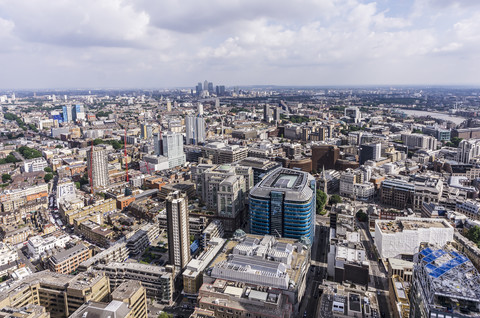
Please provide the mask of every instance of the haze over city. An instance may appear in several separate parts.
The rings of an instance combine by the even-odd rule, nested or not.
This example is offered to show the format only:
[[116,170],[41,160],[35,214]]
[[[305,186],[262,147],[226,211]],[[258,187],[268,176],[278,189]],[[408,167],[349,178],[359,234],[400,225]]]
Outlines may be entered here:
[[300,1],[138,1],[121,0],[51,1],[0,0],[0,52],[0,88],[137,88],[186,87],[198,79],[206,78],[231,85],[478,85],[480,66],[477,59],[480,46],[480,1],[421,0],[415,1],[304,0]]

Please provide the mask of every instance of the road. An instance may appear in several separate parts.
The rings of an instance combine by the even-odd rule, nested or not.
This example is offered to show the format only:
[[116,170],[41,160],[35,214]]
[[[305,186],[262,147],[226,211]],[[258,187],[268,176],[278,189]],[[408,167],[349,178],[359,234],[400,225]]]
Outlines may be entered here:
[[379,266],[378,259],[374,245],[373,241],[371,240],[371,236],[367,234],[368,229],[366,223],[362,222],[357,222],[357,226],[358,226],[362,236],[362,242],[367,252],[367,257],[370,262],[370,267],[371,271],[370,276],[370,280],[374,287],[380,292],[377,296],[382,317],[391,317],[390,313],[391,311],[388,293],[388,274],[383,266]]
[[315,240],[311,252],[311,265],[308,273],[307,274],[307,285],[298,313],[297,317],[316,317],[316,310],[319,297],[318,286],[322,283],[324,278],[326,278],[327,262],[326,258],[328,253],[328,237],[329,229],[326,225],[326,221],[328,218],[317,216],[316,223]]

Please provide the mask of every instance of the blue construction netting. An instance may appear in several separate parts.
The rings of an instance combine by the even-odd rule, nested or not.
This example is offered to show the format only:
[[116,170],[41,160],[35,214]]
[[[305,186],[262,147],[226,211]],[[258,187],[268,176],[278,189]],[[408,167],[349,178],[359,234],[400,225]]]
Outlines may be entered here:
[[429,248],[426,248],[420,252],[421,255],[426,256],[433,252],[431,249],[432,248],[427,247]]
[[439,277],[450,270],[468,261],[468,258],[464,256],[457,253],[458,256],[452,259],[433,270],[429,275],[435,278]]
[[447,253],[443,250],[439,249],[439,250],[434,251],[423,258],[422,260],[427,263],[431,263],[432,262],[438,258],[446,254]]

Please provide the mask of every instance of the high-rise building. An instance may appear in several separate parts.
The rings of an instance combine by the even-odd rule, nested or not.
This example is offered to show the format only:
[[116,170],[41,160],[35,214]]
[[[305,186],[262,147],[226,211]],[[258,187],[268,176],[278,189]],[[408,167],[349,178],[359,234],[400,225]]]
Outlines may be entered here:
[[208,91],[208,86],[209,82],[206,80],[205,80],[203,85],[203,89],[204,91]]
[[84,106],[83,104],[76,104],[74,108],[73,106],[72,113],[72,119],[73,121],[84,120],[86,119],[86,116]]
[[106,149],[99,147],[93,147],[93,152],[91,148],[87,152],[87,164],[88,172],[91,176],[91,181],[94,183],[89,185],[95,187],[93,188],[107,186],[109,182],[108,173],[108,155]]
[[264,105],[263,120],[266,122],[270,122],[270,108],[268,104],[266,104]]
[[401,139],[404,145],[408,147],[408,148],[434,150],[438,149],[437,148],[437,139],[433,137],[421,134],[401,134]]
[[214,87],[212,82],[208,82],[208,84],[207,89],[210,94],[212,94],[214,91]]
[[153,127],[145,123],[142,124],[141,125],[141,138],[143,139],[147,139],[151,138],[153,133]]
[[216,86],[216,95],[219,96],[224,96],[225,94],[225,86],[221,85],[220,86]]
[[250,203],[250,225],[252,234],[271,235],[298,239],[305,238],[312,243],[314,239],[316,204],[316,183],[314,177],[308,173],[291,169],[281,168],[271,172],[258,184],[250,191],[249,199]]
[[168,158],[169,164],[169,168],[172,168],[183,165],[186,161],[186,157],[183,148],[183,136],[180,134],[172,132],[168,132],[162,135],[162,150],[163,148],[162,154]]
[[321,171],[323,168],[328,169],[335,169],[335,165],[336,161],[340,158],[340,152],[339,148],[333,145],[314,145],[311,147],[312,153],[312,168],[317,171]]
[[172,105],[170,100],[167,100],[166,109],[167,107],[167,112],[171,112],[172,110]]
[[178,267],[183,268],[187,265],[190,260],[190,236],[189,231],[188,206],[188,199],[185,193],[178,191],[174,191],[166,198],[168,241],[169,259],[171,264]]
[[459,162],[466,163],[470,163],[471,158],[472,159],[480,156],[480,139],[470,139],[468,140],[462,140],[458,146],[456,160]]
[[201,94],[203,90],[202,84],[203,83],[199,82],[196,87],[196,94],[199,95]]
[[205,122],[204,118],[200,115],[197,116],[193,115],[187,115],[185,119],[186,131],[186,145],[195,144],[201,144],[205,142]]
[[274,107],[273,110],[273,119],[277,125],[280,121],[280,107]]
[[155,155],[159,156],[163,155],[163,145],[162,134],[161,132],[159,133],[154,134],[154,147]]
[[360,164],[364,164],[367,160],[372,160],[376,161],[380,159],[381,151],[381,144],[379,143],[373,143],[371,144],[365,144],[361,145],[360,150],[360,158],[359,160]]
[[62,105],[63,118],[63,122],[69,122],[73,120],[73,114],[72,105],[64,105],[63,107]]

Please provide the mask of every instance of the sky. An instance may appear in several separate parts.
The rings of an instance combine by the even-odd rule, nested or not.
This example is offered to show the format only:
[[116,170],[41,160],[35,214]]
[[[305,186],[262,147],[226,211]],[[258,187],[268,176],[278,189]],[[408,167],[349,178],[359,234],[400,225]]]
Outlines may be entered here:
[[206,79],[217,85],[235,86],[250,85],[322,86],[335,85],[480,85],[480,0],[474,0],[176,0],[0,0],[0,89],[85,88],[145,88],[192,87]]

